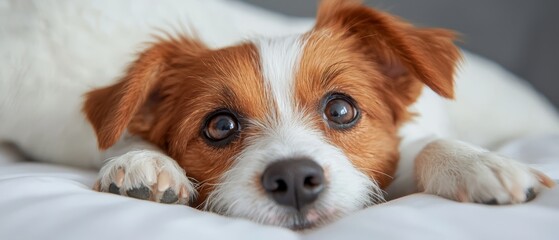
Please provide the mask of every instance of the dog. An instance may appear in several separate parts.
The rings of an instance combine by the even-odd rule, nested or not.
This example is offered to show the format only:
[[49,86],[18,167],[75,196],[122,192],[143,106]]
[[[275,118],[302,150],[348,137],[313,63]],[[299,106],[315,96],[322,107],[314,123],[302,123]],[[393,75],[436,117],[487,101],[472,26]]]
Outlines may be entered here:
[[[442,138],[413,123],[429,116],[429,112],[413,112],[420,102],[434,109],[443,98],[454,98],[454,74],[462,55],[453,42],[457,36],[449,30],[416,27],[394,16],[365,6],[356,1],[326,0],[320,4],[315,26],[307,33],[272,38],[260,37],[227,47],[212,49],[193,36],[160,37],[139,55],[117,83],[86,92],[82,109],[95,134],[75,110],[81,102],[64,102],[64,97],[55,103],[59,108],[60,126],[40,126],[64,131],[65,139],[55,140],[43,135],[21,135],[21,131],[5,126],[0,129],[1,137],[16,144],[35,159],[87,167],[91,161],[103,162],[94,190],[169,204],[184,204],[225,215],[298,230],[316,227],[368,206],[415,191],[421,191],[458,201],[491,204],[515,204],[529,201],[544,187],[553,187],[553,181],[543,174],[520,163],[466,142]],[[29,126],[41,125],[40,119],[17,117],[40,109],[22,108],[21,112],[1,117],[5,123],[23,122]],[[59,95],[76,99],[86,91],[60,89]],[[407,184],[413,186],[409,189],[395,189],[393,196],[387,196],[385,190]],[[98,149],[90,146],[96,138]]]

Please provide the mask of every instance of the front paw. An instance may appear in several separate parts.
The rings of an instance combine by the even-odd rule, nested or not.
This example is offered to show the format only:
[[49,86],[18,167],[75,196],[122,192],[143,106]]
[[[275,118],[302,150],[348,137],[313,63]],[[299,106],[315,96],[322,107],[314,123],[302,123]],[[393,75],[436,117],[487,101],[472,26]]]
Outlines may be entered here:
[[436,142],[429,145],[418,158],[418,172],[419,187],[426,192],[462,202],[471,202],[489,204],[515,204],[530,201],[540,192],[543,187],[552,187],[555,183],[544,174],[521,163],[497,154],[459,142]]
[[188,204],[195,195],[195,191],[193,185],[177,162],[162,153],[148,150],[141,150],[137,151],[132,151],[120,156],[108,160],[101,169],[99,175],[100,177],[94,187],[96,191],[107,192],[140,199],[164,203]]

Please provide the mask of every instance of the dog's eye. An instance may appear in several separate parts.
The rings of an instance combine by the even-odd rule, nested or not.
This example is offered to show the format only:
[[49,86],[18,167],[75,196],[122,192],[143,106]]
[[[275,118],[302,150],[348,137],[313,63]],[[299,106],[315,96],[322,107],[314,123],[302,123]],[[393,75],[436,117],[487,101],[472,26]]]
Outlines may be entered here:
[[219,111],[209,116],[206,122],[203,132],[205,137],[211,145],[218,147],[224,146],[230,142],[235,136],[239,131],[239,124],[237,118],[231,113],[227,111]]
[[349,97],[345,95],[341,94],[332,94],[328,96],[327,95],[326,99],[323,112],[325,120],[327,120],[331,128],[344,129],[348,128],[352,126],[357,122],[359,115],[359,109],[355,105],[353,100]]

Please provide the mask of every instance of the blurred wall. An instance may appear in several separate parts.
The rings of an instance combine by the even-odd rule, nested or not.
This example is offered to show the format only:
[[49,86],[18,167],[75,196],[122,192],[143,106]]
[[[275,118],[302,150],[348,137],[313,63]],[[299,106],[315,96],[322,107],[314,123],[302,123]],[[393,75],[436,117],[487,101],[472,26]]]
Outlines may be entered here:
[[[495,61],[511,71],[527,80],[559,107],[559,0],[409,0],[367,0],[367,5],[391,12],[421,26],[432,26],[450,28],[461,33],[463,42],[458,44],[466,49]],[[296,16],[314,17],[318,0],[242,0],[274,11]]]

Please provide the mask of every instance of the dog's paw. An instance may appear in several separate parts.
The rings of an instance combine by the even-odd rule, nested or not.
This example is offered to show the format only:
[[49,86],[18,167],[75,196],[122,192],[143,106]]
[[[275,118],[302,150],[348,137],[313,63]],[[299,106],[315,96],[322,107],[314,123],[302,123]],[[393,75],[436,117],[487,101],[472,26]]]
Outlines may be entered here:
[[141,150],[137,151],[132,151],[125,154],[108,160],[101,169],[99,179],[94,186],[95,191],[107,192],[140,199],[164,203],[188,204],[196,193],[192,184],[185,174],[184,170],[175,161],[164,154],[159,152],[147,150]]
[[543,187],[552,187],[555,183],[544,174],[521,163],[503,156],[461,143],[443,143],[441,147],[439,142],[434,148],[427,151],[439,151],[444,148],[444,154],[437,154],[428,156],[437,160],[431,162],[431,166],[420,165],[422,174],[419,178],[420,187],[426,192],[462,202],[471,202],[496,205],[501,204],[515,204],[530,201],[536,196]]

